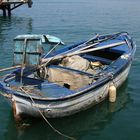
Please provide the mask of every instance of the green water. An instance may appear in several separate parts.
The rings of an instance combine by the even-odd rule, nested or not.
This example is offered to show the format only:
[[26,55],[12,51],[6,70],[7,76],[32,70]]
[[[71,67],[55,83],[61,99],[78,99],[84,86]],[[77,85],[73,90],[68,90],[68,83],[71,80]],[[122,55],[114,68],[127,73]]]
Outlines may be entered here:
[[[61,38],[67,44],[90,38],[96,33],[104,34],[122,31],[126,31],[130,33],[137,45],[137,50],[128,79],[118,91],[117,100],[115,104],[110,104],[106,101],[85,111],[66,118],[48,120],[53,124],[53,126],[62,132],[81,140],[140,140],[140,97],[139,93],[140,89],[140,77],[139,73],[140,65],[139,57],[140,51],[139,47],[140,45],[140,0],[76,0],[33,0],[34,4],[30,10],[25,6],[20,7],[12,12],[11,18],[6,18],[2,17],[2,11],[0,11],[0,67],[6,67],[11,66],[13,54],[12,53],[13,38],[17,35],[30,33],[55,35]],[[0,96],[0,140],[53,140],[66,139],[56,134],[43,120],[28,120],[25,124],[19,125],[15,123],[11,109],[3,97]]]

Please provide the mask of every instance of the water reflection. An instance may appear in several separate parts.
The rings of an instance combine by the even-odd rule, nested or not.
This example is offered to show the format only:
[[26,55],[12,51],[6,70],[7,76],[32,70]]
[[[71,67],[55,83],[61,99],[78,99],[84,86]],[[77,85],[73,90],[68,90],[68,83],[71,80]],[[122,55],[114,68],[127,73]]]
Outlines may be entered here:
[[[32,18],[15,17],[13,15],[12,17],[8,18],[10,17],[0,17],[0,40],[2,44],[6,39],[10,39],[6,37],[10,37],[12,36],[16,37],[14,35],[22,34],[25,33],[23,34],[27,33],[25,34],[30,33],[32,33],[32,23],[33,25],[32,21],[33,22]],[[10,34],[11,32],[11,36]]]
[[[119,89],[116,102],[114,104],[110,104],[107,100],[100,104],[91,108],[88,110],[84,111],[72,116],[58,119],[49,119],[49,120],[53,126],[62,132],[69,135],[74,137],[77,139],[88,139],[92,134],[92,138],[98,136],[104,129],[107,125],[111,124],[114,119],[116,113],[118,113],[126,109],[126,108],[131,101],[132,101],[128,92],[128,87],[127,89],[128,81],[126,81],[120,89]],[[8,140],[12,138],[13,139],[28,140],[32,139],[36,140],[43,139],[49,140],[51,139],[55,140],[63,139],[63,138],[55,133],[44,121],[45,120],[27,120],[17,127],[14,120],[12,116],[10,116],[11,120],[9,121],[8,130],[5,134],[6,139]]]
[[12,55],[13,47],[13,38],[18,35],[21,34],[33,33],[32,32],[32,26],[33,22],[32,18],[30,18],[16,17],[12,16],[11,18],[6,17],[4,18],[5,17],[0,17],[0,57],[3,58],[4,61],[0,61],[0,67],[4,67],[12,64],[12,60],[13,54]]

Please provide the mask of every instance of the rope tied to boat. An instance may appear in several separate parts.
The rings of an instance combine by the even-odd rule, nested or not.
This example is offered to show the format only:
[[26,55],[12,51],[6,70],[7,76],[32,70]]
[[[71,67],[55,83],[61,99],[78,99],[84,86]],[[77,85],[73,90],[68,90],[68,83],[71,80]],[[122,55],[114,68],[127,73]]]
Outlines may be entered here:
[[114,73],[113,72],[109,72],[108,75],[109,76],[112,81],[114,77]]
[[117,87],[116,82],[114,79],[114,74],[115,73],[111,72],[109,73],[108,74],[108,75],[112,81],[113,85],[116,87]]
[[[64,137],[72,140],[76,140],[76,138],[69,136],[61,132],[52,126],[52,125],[44,115],[39,108],[40,107],[36,107],[38,111],[47,124],[53,129],[51,130],[55,130],[53,131],[60,135]],[[22,88],[24,87],[20,87],[20,90],[24,92],[24,93],[28,95],[31,100],[33,104],[36,104],[32,97],[31,96],[27,91]]]

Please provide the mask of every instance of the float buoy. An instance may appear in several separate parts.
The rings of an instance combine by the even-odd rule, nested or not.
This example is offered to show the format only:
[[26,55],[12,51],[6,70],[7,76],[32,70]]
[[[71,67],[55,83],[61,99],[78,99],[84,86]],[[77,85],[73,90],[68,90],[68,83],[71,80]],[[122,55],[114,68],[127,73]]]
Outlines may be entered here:
[[115,102],[116,100],[116,88],[113,83],[111,83],[109,89],[109,101],[111,102]]
[[22,117],[21,116],[17,114],[16,103],[16,101],[13,101],[12,104],[13,112],[14,118],[16,122],[20,122],[22,119]]

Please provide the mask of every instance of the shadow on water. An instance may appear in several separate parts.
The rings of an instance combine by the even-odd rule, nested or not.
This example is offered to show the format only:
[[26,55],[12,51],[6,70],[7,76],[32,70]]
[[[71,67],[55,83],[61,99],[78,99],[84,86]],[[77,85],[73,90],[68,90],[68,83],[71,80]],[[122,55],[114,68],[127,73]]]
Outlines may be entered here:
[[[50,123],[57,129],[61,132],[74,137],[77,139],[88,139],[89,136],[92,135],[92,138],[98,136],[104,129],[107,125],[111,124],[114,119],[116,113],[118,113],[126,109],[128,105],[132,100],[129,95],[127,86],[128,84],[128,80],[127,80],[118,91],[117,99],[115,103],[109,103],[107,100],[85,111],[79,113],[75,115],[63,118],[55,119],[49,119]],[[45,140],[65,139],[60,136],[53,131],[44,121],[45,120],[26,120],[19,125],[16,124],[13,117],[12,112],[11,114],[11,118],[9,122],[8,129],[8,130],[5,134],[5,139],[8,140],[12,139],[17,140],[15,139],[26,140],[24,139],[29,140],[31,139],[38,140],[46,139]]]

